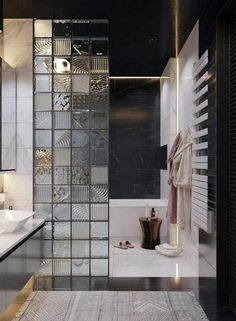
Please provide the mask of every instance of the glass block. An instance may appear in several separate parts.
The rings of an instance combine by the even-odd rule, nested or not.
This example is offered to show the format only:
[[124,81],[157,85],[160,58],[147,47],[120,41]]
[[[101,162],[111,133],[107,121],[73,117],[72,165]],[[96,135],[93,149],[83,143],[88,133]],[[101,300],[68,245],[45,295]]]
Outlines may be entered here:
[[36,149],[35,152],[35,166],[51,166],[52,164],[52,150],[50,149]]
[[56,37],[70,37],[72,29],[71,31],[72,26],[71,25],[71,21],[69,20],[54,20],[53,23],[53,36]]
[[72,133],[72,147],[80,147],[80,148],[88,146],[89,142],[89,131],[81,130],[73,130]]
[[57,184],[66,185],[70,184],[71,180],[71,176],[70,167],[65,167],[60,166],[62,167],[54,167],[54,184]]
[[84,166],[88,165],[89,161],[89,149],[87,148],[72,148],[72,166]]
[[34,118],[35,128],[38,129],[51,129],[52,127],[52,113],[47,111],[43,111],[45,112],[35,112],[34,114]]
[[70,241],[63,241],[57,240],[59,241],[54,240],[53,243],[53,256],[58,258],[62,257],[63,258],[69,258],[71,255],[71,250]]
[[106,185],[92,185],[91,188],[91,198],[92,202],[100,202],[98,203],[104,202],[108,202],[108,186]]
[[37,19],[34,23],[34,36],[37,37],[52,37],[52,20],[46,20]]
[[53,235],[54,239],[70,239],[70,223],[64,222],[54,222],[54,231]]
[[67,276],[71,274],[71,263],[70,259],[54,259],[53,262],[53,275],[56,276]]
[[75,202],[88,202],[89,200],[89,186],[85,185],[76,185],[72,186],[72,201]]
[[72,261],[72,276],[88,276],[89,274],[89,260],[87,259],[75,259],[73,260]]
[[90,127],[93,129],[107,129],[108,127],[108,113],[105,111],[92,111],[91,114]]
[[108,148],[92,148],[91,153],[91,165],[94,166],[107,166],[108,164]]
[[72,75],[72,90],[73,92],[84,93],[89,93],[89,76],[87,75]]
[[96,75],[92,76],[91,75],[90,84],[91,92],[104,93],[108,92],[109,88],[109,78],[106,76],[99,75],[95,76]]
[[75,129],[85,129],[89,128],[89,112],[85,111],[80,111],[82,112],[74,112],[72,118],[72,128]]
[[72,61],[72,72],[76,74],[89,74],[90,69],[89,64],[89,58],[77,56],[73,56]]
[[70,129],[71,127],[71,113],[69,112],[54,112],[54,128],[57,129]]
[[52,189],[51,185],[36,185],[34,188],[34,198],[35,202],[51,202],[52,200]]
[[52,39],[50,38],[35,38],[34,47],[34,52],[35,56],[41,55],[43,56],[52,55]]
[[43,257],[47,257],[51,258],[52,256],[52,241],[50,240],[40,240],[40,255]]
[[71,191],[70,186],[65,185],[59,186],[61,185],[54,185],[53,192],[53,201],[58,203],[63,202],[70,202],[71,197]]
[[34,87],[34,91],[37,92],[51,92],[52,90],[52,76],[50,75],[35,75]]
[[38,93],[34,95],[34,107],[35,111],[48,111],[52,110],[52,94],[50,93]]
[[89,239],[89,223],[87,222],[73,222],[72,225],[72,238],[75,239]]
[[72,184],[85,184],[83,185],[89,184],[90,178],[90,171],[88,167],[73,167],[72,170]]
[[72,46],[72,55],[87,56],[89,55],[89,40],[87,39],[73,39]]
[[53,44],[53,54],[57,56],[68,56],[66,55],[70,56],[71,54],[71,39],[63,38],[61,39],[54,39]]
[[71,152],[70,148],[66,149],[67,148],[54,148],[54,166],[70,166],[70,160]]
[[106,130],[94,130],[92,131],[91,132],[91,146],[93,147],[102,148],[106,148],[108,145],[108,131]]
[[106,222],[91,222],[91,238],[97,239],[101,239],[108,238],[108,223]]
[[102,241],[98,240],[100,241],[91,241],[91,257],[94,258],[107,258],[108,256],[108,241]]
[[66,111],[70,109],[71,98],[70,94],[62,93],[57,93],[59,94],[54,94],[54,110],[61,111]]
[[73,94],[72,97],[72,102],[73,110],[88,110],[89,108],[89,95],[83,94]]
[[108,110],[109,106],[109,96],[108,94],[104,94],[94,93],[90,95],[90,103],[91,109],[96,110]]
[[52,58],[50,57],[43,57],[37,56],[39,57],[35,57],[34,64],[34,71],[35,73],[39,73],[43,74],[52,73]]
[[90,34],[90,21],[88,20],[73,20],[72,27],[72,31],[73,37],[80,37],[89,36]]
[[92,167],[91,170],[91,183],[94,184],[108,184],[108,167]]
[[49,130],[36,130],[34,131],[35,135],[35,147],[51,147],[52,143],[52,132]]
[[95,58],[91,58],[91,73],[94,74],[108,74],[109,70],[109,65],[108,58],[101,58],[93,57]]
[[89,219],[89,204],[72,204],[72,220],[75,221],[88,221]]
[[97,40],[99,39],[93,39],[92,42],[92,46],[91,44],[92,50],[92,55],[95,56],[107,56],[108,54],[108,41],[105,39]]
[[62,75],[54,75],[53,80],[53,86],[54,92],[70,92],[71,88],[71,80],[70,76]]
[[70,73],[71,69],[71,59],[68,57],[59,58],[54,58],[53,63],[53,72],[59,74],[61,74]]
[[41,237],[42,239],[46,239],[51,240],[52,238],[52,223],[50,222],[46,222],[44,226],[40,231]]
[[108,220],[109,206],[108,204],[91,204],[91,220],[96,221],[104,221]]
[[69,130],[54,130],[54,146],[60,148],[67,148],[71,146],[71,131]]
[[89,241],[72,241],[72,257],[75,258],[82,258],[89,257]]
[[34,173],[35,184],[51,184],[52,182],[52,169],[49,167],[36,167],[35,166]]
[[71,205],[69,204],[54,204],[53,207],[53,219],[56,221],[69,221],[70,219]]
[[41,219],[45,219],[47,221],[51,221],[52,219],[52,208],[51,204],[35,204],[34,207],[34,211],[37,213],[34,216],[34,218]]
[[94,276],[107,276],[108,274],[108,259],[92,259],[91,262],[91,275]]
[[[49,279],[44,277],[47,276],[51,276],[52,274],[52,260],[50,259],[43,259],[40,265],[39,272],[38,270],[37,276],[41,276],[39,277],[43,276],[43,278],[39,278],[37,277],[37,289],[39,286],[38,284],[40,279],[43,279],[43,289],[45,285],[45,279]],[[50,278],[51,280],[51,277]]]

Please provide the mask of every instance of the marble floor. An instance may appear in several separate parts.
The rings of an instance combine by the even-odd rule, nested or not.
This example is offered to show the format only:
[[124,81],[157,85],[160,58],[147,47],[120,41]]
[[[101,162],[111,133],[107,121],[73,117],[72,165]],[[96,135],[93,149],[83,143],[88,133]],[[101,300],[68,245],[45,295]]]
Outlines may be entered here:
[[[121,240],[113,238],[110,242],[110,277],[199,277],[199,256],[197,250],[191,242],[186,242],[183,254],[177,257],[167,257],[160,254],[153,250],[148,250],[141,248],[140,243],[137,239],[129,240],[135,245],[134,249],[123,250],[113,247],[113,244],[117,244]],[[214,275],[215,271],[207,262],[204,267],[204,271],[201,271],[201,276],[210,277]]]

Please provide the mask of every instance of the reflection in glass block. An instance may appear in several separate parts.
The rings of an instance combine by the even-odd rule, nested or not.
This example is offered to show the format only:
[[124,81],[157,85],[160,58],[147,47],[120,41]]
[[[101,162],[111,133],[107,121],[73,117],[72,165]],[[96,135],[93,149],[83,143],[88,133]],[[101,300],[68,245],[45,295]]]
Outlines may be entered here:
[[92,202],[107,202],[108,200],[108,186],[106,185],[92,185],[91,188],[91,198]]
[[75,221],[88,221],[89,219],[89,204],[72,204],[72,220]]
[[86,186],[80,185],[76,186],[72,186],[72,201],[75,202],[88,202],[89,200],[89,186],[85,185]]
[[39,219],[44,219],[48,221],[50,221],[52,218],[52,208],[51,204],[35,204],[34,207],[34,209],[36,213],[34,216],[34,218]]
[[91,114],[91,122],[90,124],[91,128],[96,129],[107,129],[108,127],[108,113],[103,111],[92,111]]
[[91,109],[96,110],[108,110],[109,104],[109,96],[106,94],[105,94],[94,93],[90,95],[90,103]]
[[52,97],[51,93],[38,93],[34,95],[34,105],[35,111],[44,111],[51,110],[52,108]]
[[88,56],[89,54],[89,40],[81,39],[74,39],[72,45],[72,54],[75,55],[84,56]]
[[66,131],[60,130],[55,130],[54,133],[54,146],[57,147],[62,148],[66,148],[71,146],[71,134],[70,130],[64,130]]
[[51,131],[49,130],[35,130],[35,147],[51,147],[52,143]]
[[36,185],[34,188],[34,196],[35,202],[51,202],[52,200],[52,189],[50,185]]
[[84,93],[89,93],[89,76],[83,75],[72,75],[72,90],[73,92]]
[[96,238],[101,239],[108,238],[108,223],[106,222],[91,222],[91,236],[92,238]]
[[54,110],[62,111],[66,111],[70,109],[70,95],[65,93],[57,93],[59,94],[54,94]]
[[108,220],[108,216],[109,210],[108,204],[91,204],[91,220],[96,221],[103,221]]
[[108,72],[109,67],[108,63],[108,59],[106,58],[100,58],[94,57],[96,58],[91,58],[91,73],[94,74],[107,74]]
[[84,147],[88,146],[89,142],[89,131],[81,130],[73,130],[72,133],[72,147]]
[[54,148],[54,166],[70,166],[70,157],[71,151],[70,153],[70,148],[66,149],[67,148]]
[[54,222],[54,239],[69,239],[70,237],[70,223],[64,222]]
[[70,76],[62,75],[54,75],[53,79],[54,83],[53,84],[54,92],[70,92],[71,88],[71,80]]
[[72,27],[73,37],[80,37],[89,36],[90,34],[90,21],[88,20],[73,20]]
[[94,147],[100,148],[104,148],[108,146],[108,131],[104,130],[96,130],[98,131],[93,130],[91,133],[91,145]]
[[51,166],[52,164],[52,150],[50,149],[36,149],[35,152],[35,166]]
[[35,112],[34,116],[35,128],[40,129],[51,129],[52,127],[52,113],[50,112]]
[[70,37],[71,35],[71,30],[72,26],[71,25],[71,21],[69,20],[54,20],[53,23],[53,33],[54,37]]
[[[50,259],[43,259],[40,265],[39,270],[37,274],[37,287],[38,289],[38,285],[39,279],[43,279],[43,287],[45,283],[44,284],[46,278],[44,277],[47,276],[51,276],[52,274],[52,260]],[[43,276],[43,278],[38,278],[38,276]]]
[[42,257],[50,257],[51,259],[52,255],[52,241],[50,240],[40,240],[40,253]]
[[74,258],[89,257],[89,241],[72,241],[72,257]]
[[105,40],[100,40],[94,39],[92,42],[92,55],[95,56],[107,56],[108,54],[108,41],[104,39]]
[[72,128],[75,129],[85,129],[89,127],[89,112],[85,111],[81,112],[74,112],[72,118],[73,116],[72,123]]
[[62,74],[66,73],[70,73],[71,69],[71,62],[70,58],[65,57],[61,58],[63,57],[59,58],[54,58],[53,65],[53,72],[55,73]]
[[52,55],[52,40],[49,38],[35,38],[34,48],[34,52],[35,56],[40,55],[44,55],[42,56]]
[[54,184],[70,184],[70,167],[54,167]]
[[52,58],[50,57],[35,57],[34,64],[34,72],[37,73],[52,73]]
[[53,46],[53,53],[54,55],[67,56],[67,55],[70,56],[71,54],[71,39],[54,39]]
[[34,91],[37,92],[51,92],[52,90],[52,76],[50,75],[35,75],[34,87]]
[[66,258],[70,257],[70,252],[71,250],[70,245],[70,241],[58,241],[54,240],[53,243],[53,256],[58,258],[61,257]]
[[96,258],[107,258],[108,256],[108,241],[91,241],[91,257]]
[[51,184],[52,182],[52,169],[48,167],[35,167],[34,171],[35,179],[35,184]]
[[93,148],[91,151],[91,165],[94,166],[107,166],[108,164],[108,149],[106,148]]
[[90,172],[88,167],[73,167],[72,170],[72,184],[89,184],[89,172]]
[[102,93],[104,92],[108,92],[109,86],[109,78],[106,76],[92,76],[90,82],[91,91],[94,92]]
[[44,239],[48,239],[51,240],[52,238],[52,223],[50,222],[46,222],[42,229],[40,231],[40,238]]
[[75,259],[73,260],[72,261],[72,276],[88,276],[89,274],[89,260],[87,259]]
[[89,59],[87,58],[76,56],[74,56],[72,60],[72,72],[76,74],[89,74]]
[[69,221],[70,219],[70,214],[71,208],[70,204],[54,204],[53,207],[53,219],[56,221]]
[[108,167],[92,167],[91,170],[91,183],[94,184],[108,184]]
[[71,116],[70,112],[54,112],[54,128],[57,129],[67,129],[71,128]]
[[52,37],[52,21],[50,20],[46,20],[36,19],[34,23],[34,36],[37,37]]
[[53,201],[56,202],[60,203],[61,202],[70,202],[70,186],[61,185],[63,186],[54,185],[53,196]]
[[108,274],[108,259],[92,259],[91,262],[91,275],[94,276],[107,276]]
[[72,151],[72,165],[75,166],[84,166],[88,165],[89,161],[89,149],[87,148],[73,148]]
[[66,276],[70,275],[71,269],[71,263],[70,259],[54,259],[53,262],[53,275],[56,276]]
[[75,239],[89,239],[89,223],[85,222],[73,222],[72,225],[72,238]]
[[72,105],[74,110],[85,110],[89,109],[89,95],[81,94],[73,94],[72,99]]

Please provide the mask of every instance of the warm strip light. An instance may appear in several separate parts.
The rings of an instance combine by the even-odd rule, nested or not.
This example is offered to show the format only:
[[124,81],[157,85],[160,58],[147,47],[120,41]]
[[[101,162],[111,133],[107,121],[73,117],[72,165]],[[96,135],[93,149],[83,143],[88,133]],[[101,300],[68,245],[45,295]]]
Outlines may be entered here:
[[149,76],[110,76],[109,79],[170,79],[170,77],[165,77]]

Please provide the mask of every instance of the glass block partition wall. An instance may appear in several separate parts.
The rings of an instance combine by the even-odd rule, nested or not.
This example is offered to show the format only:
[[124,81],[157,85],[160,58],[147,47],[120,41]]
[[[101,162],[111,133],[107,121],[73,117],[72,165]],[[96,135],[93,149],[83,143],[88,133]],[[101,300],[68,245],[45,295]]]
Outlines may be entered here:
[[34,27],[34,208],[37,212],[37,217],[45,217],[47,222],[43,232],[42,248],[44,256],[41,272],[42,275],[64,276],[104,276],[108,275],[108,179],[108,131],[109,119],[108,115],[109,101],[108,34],[108,22],[104,20],[35,20]]

